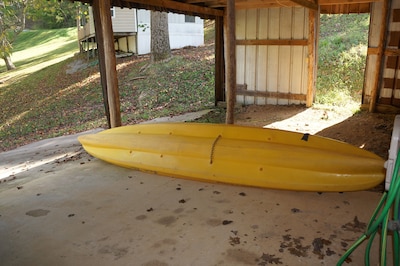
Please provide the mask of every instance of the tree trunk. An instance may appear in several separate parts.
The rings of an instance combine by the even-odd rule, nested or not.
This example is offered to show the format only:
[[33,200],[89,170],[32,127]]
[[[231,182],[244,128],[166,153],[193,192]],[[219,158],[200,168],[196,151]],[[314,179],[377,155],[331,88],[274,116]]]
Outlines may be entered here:
[[168,13],[165,12],[151,11],[151,58],[152,62],[155,62],[167,59],[171,56],[171,52],[169,39],[168,22]]
[[7,70],[11,70],[16,68],[11,59],[10,56],[6,56],[2,58],[4,59]]

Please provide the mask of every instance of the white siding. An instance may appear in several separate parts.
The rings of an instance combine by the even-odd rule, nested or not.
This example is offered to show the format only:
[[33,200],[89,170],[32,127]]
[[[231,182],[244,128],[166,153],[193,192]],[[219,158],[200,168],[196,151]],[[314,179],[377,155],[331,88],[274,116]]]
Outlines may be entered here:
[[122,32],[126,33],[135,32],[137,31],[136,18],[136,9],[114,7],[114,11],[115,13],[112,19],[113,32]]
[[[195,23],[186,23],[184,15],[169,13],[168,17],[169,25],[170,45],[171,49],[176,49],[188,46],[199,46],[204,44],[204,39],[203,20],[197,17],[195,19]],[[151,40],[150,31],[150,11],[144,10],[138,10],[138,42],[137,46],[138,50],[138,54],[145,54],[150,53],[150,38]]]

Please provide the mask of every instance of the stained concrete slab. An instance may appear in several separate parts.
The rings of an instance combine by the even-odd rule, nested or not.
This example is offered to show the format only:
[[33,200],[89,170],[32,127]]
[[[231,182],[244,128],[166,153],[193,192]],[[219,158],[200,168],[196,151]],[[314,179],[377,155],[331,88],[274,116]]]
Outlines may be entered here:
[[[326,193],[283,191],[209,183],[160,176],[153,173],[145,173],[108,164],[90,156],[80,146],[75,135],[67,138],[57,138],[26,146],[10,152],[0,153],[0,175],[7,176],[0,184],[0,265],[316,265],[335,265],[341,256],[365,230],[365,226],[380,198],[380,193],[367,191],[346,193]],[[344,265],[364,265],[364,243]],[[378,246],[374,245],[371,264],[376,266]]]

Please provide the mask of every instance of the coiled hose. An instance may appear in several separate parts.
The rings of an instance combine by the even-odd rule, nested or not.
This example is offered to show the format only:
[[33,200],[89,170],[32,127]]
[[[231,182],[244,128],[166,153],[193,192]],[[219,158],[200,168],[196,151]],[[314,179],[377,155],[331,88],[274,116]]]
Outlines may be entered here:
[[[397,155],[389,190],[384,192],[382,197],[369,222],[366,231],[346,252],[340,259],[337,264],[338,266],[343,264],[355,249],[363,242],[368,239],[364,258],[366,266],[370,266],[370,255],[371,247],[377,233],[381,228],[380,251],[380,266],[385,266],[387,258],[387,239],[388,231],[393,230],[393,265],[399,266],[400,264],[400,220],[399,206],[400,198],[400,175],[399,171],[400,165],[400,150]],[[390,220],[390,216],[393,212],[393,220]]]

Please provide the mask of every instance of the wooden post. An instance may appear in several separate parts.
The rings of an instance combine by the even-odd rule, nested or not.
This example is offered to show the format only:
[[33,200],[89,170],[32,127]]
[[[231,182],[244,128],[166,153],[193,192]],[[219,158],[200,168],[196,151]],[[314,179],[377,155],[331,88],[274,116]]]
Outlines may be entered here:
[[112,26],[110,8],[110,1],[105,1],[97,0],[93,2],[93,12],[95,24],[95,29],[98,48],[98,53],[102,87],[103,89],[103,97],[106,97],[105,101],[106,113],[108,114],[109,124],[110,128],[121,126],[120,100],[119,97],[118,81],[116,67],[116,59]]
[[216,17],[215,20],[215,105],[217,105],[219,101],[225,101],[225,88],[224,86],[225,80],[224,78],[225,74],[224,67],[225,69],[224,56],[224,34],[223,29],[224,25],[223,21],[223,17]]
[[383,2],[382,13],[382,20],[380,30],[379,44],[378,46],[377,59],[375,71],[374,84],[371,91],[371,97],[369,107],[369,112],[375,112],[376,110],[376,103],[378,99],[378,94],[380,82],[382,74],[382,63],[384,59],[384,53],[386,32],[388,21],[388,13],[389,5],[388,0],[384,0]]
[[224,18],[224,24],[225,62],[226,80],[225,78],[226,90],[226,99],[227,103],[226,118],[226,124],[234,124],[234,110],[236,98],[236,50],[235,19],[235,0],[227,0],[227,5],[225,9]]
[[306,100],[306,107],[311,107],[313,103],[314,99],[315,87],[316,77],[315,73],[316,69],[315,70],[316,62],[316,25],[317,21],[316,19],[317,11],[316,11],[312,9],[308,9],[309,11],[309,25],[308,48],[308,82]]

